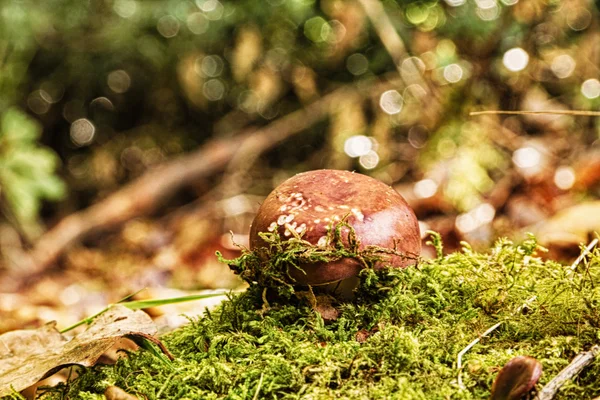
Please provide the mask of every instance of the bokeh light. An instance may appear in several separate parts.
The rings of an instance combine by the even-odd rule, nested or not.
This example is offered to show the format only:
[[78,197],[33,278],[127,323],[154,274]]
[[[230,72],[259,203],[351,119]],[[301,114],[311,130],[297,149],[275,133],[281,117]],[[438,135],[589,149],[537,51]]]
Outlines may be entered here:
[[581,92],[586,98],[590,99],[594,99],[600,96],[600,81],[597,79],[589,79],[585,81],[584,81],[581,86]]
[[406,17],[412,24],[417,25],[425,22],[429,15],[430,9],[424,5],[419,3],[411,3],[406,9],[405,14],[406,12]]
[[367,154],[361,155],[359,158],[359,163],[363,168],[368,169],[372,169],[376,167],[379,163],[380,159],[379,155],[374,150],[370,150]]
[[95,110],[99,109],[100,108],[105,110],[112,111],[114,110],[114,106],[111,100],[106,97],[99,97],[97,98],[96,98],[90,102],[90,109]]
[[481,224],[486,224],[492,222],[495,215],[496,210],[491,204],[487,203],[483,203],[478,206],[472,211],[474,215],[476,220]]
[[349,156],[353,158],[363,156],[367,154],[372,151],[373,147],[373,142],[369,137],[362,135],[356,135],[347,139],[344,144],[344,152]]
[[196,0],[197,6],[204,12],[209,20],[215,21],[221,19],[223,15],[224,10],[224,6],[217,0]]
[[222,81],[218,79],[212,79],[204,83],[203,88],[203,93],[208,100],[212,101],[216,101],[222,99],[224,95],[225,91],[225,87]]
[[368,71],[369,63],[367,58],[363,54],[359,53],[356,53],[349,56],[346,61],[346,67],[350,73],[356,76],[361,75]]
[[455,223],[457,230],[466,234],[474,231],[492,222],[494,218],[496,210],[490,203],[482,203],[468,212],[457,216]]
[[49,110],[51,105],[47,98],[49,96],[44,92],[40,90],[36,90],[29,95],[27,99],[27,105],[34,113],[39,115],[47,113]]
[[79,147],[86,146],[92,143],[96,132],[96,129],[93,123],[87,119],[83,118],[75,121],[71,124],[70,131],[70,137],[72,141],[75,145]]
[[329,23],[330,31],[326,29],[325,35],[327,36],[325,39],[331,43],[337,43],[341,42],[344,38],[346,34],[347,30],[343,23],[338,20],[330,20]]
[[444,78],[450,83],[454,83],[458,82],[462,79],[463,75],[463,70],[459,65],[454,63],[449,65],[444,68],[443,73]]
[[318,16],[310,19],[305,22],[304,27],[304,34],[307,38],[316,43],[320,43],[328,41],[329,37],[332,32],[332,28],[328,23],[323,17]]
[[175,17],[170,15],[166,15],[159,19],[157,25],[157,30],[162,36],[166,38],[170,38],[174,37],[178,34],[180,27],[179,21]]
[[500,9],[498,5],[496,0],[476,0],[477,8],[476,12],[479,17],[480,18],[485,21],[492,21],[498,18],[500,13]]
[[520,168],[525,169],[534,167],[538,166],[541,160],[541,154],[536,148],[527,146],[517,149],[513,154],[512,159],[516,166]]
[[513,72],[517,72],[522,70],[526,68],[529,62],[529,56],[527,52],[521,48],[517,47],[518,48],[513,48],[505,52],[503,58],[503,63],[505,67],[509,70]]
[[206,0],[201,7],[202,10],[206,12],[207,18],[211,21],[217,21],[222,19],[225,9],[221,2],[217,0]]
[[123,18],[130,18],[136,13],[137,9],[137,2],[134,0],[116,0],[113,5],[113,9],[117,15]]
[[59,102],[63,98],[64,94],[64,86],[60,83],[56,81],[52,80],[44,81],[40,86],[40,96],[48,102],[53,104]]
[[215,77],[220,76],[222,72],[224,67],[224,63],[221,57],[215,55],[205,56],[205,57],[201,58],[199,68],[196,69],[196,71],[200,70],[199,71],[202,76],[209,77]]
[[415,148],[419,149],[425,147],[427,142],[428,134],[427,128],[421,125],[416,125],[411,127],[408,133],[408,143]]
[[189,30],[194,34],[199,35],[205,33],[209,28],[210,23],[203,13],[199,12],[196,12],[189,15],[186,20],[187,25]]
[[576,7],[570,9],[567,14],[566,20],[567,24],[572,30],[576,31],[580,31],[584,30],[589,27],[592,20],[592,16],[591,12],[587,9],[583,7]]
[[434,180],[430,179],[424,179],[415,183],[413,191],[418,198],[429,198],[433,196],[437,192],[438,188],[438,184]]
[[576,179],[575,171],[572,167],[568,166],[560,166],[556,171],[554,177],[554,182],[557,187],[563,190],[568,190],[572,188],[575,183]]
[[426,69],[425,63],[418,57],[409,57],[402,61],[400,68],[403,80],[407,82],[411,82],[420,76]]
[[574,71],[576,66],[576,62],[571,56],[567,54],[563,54],[556,57],[552,60],[551,68],[554,74],[559,78],[563,79],[569,77]]
[[380,97],[379,105],[384,112],[391,115],[398,114],[402,110],[403,104],[403,97],[398,91],[394,90],[388,90],[383,93]]
[[445,1],[449,6],[456,7],[460,6],[466,3],[466,0],[445,0]]
[[126,71],[122,70],[117,70],[110,73],[107,78],[107,83],[110,89],[114,92],[119,94],[124,93],[129,90],[131,83],[131,79],[129,75]]
[[540,151],[541,147],[530,145],[525,145],[513,152],[512,160],[518,171],[526,178],[530,178],[539,175],[547,166],[548,160],[545,154]]

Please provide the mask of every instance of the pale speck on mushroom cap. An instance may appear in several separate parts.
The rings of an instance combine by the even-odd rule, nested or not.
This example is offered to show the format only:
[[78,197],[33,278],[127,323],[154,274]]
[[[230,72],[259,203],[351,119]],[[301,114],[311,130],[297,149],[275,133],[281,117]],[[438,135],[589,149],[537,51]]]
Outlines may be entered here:
[[[277,230],[283,239],[291,237],[290,227],[299,233],[303,233],[303,238],[313,244],[322,244],[322,238],[326,236],[328,228],[333,224],[344,219],[353,227],[363,248],[369,245],[391,248],[414,255],[420,254],[420,233],[416,217],[405,201],[395,190],[381,182],[365,175],[346,171],[328,170],[317,170],[296,175],[281,184],[263,202],[251,227],[250,238],[250,248],[254,249],[265,245],[257,233]],[[413,263],[404,259],[392,259],[391,263],[400,267]],[[347,274],[357,268],[344,267]],[[277,221],[277,227],[273,228],[273,221]],[[304,227],[299,231],[300,226]]]

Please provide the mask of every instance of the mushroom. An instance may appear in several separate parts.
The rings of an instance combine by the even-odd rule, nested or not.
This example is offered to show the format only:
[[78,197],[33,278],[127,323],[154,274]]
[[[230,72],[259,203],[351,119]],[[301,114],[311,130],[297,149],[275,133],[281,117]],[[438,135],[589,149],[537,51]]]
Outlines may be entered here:
[[[278,232],[283,241],[299,234],[305,240],[314,245],[322,247],[327,246],[329,230],[338,223],[343,221],[352,227],[359,242],[358,250],[364,250],[369,245],[391,250],[385,259],[377,262],[374,267],[378,269],[388,266],[402,268],[415,263],[421,249],[421,241],[417,218],[402,196],[389,186],[373,178],[358,173],[336,170],[317,170],[298,174],[285,181],[272,191],[261,205],[251,227],[249,240],[251,251],[268,246],[258,233],[265,232]],[[292,268],[288,271],[296,284],[317,286],[344,280],[356,276],[364,266],[358,259],[346,257],[333,261],[299,265],[302,271]],[[349,229],[345,228],[342,239],[347,246]]]

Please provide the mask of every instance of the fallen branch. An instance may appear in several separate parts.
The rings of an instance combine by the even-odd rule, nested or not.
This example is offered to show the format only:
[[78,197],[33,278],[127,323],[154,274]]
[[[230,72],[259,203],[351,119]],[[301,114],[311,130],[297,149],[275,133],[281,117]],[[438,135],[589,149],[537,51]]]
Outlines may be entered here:
[[64,218],[53,228],[42,235],[30,253],[33,262],[20,271],[20,275],[32,275],[40,272],[54,263],[67,247],[95,232],[113,228],[133,218],[149,213],[177,190],[198,180],[222,171],[240,150],[260,153],[275,146],[291,136],[304,130],[328,116],[329,108],[355,89],[351,87],[342,87],[303,108],[278,119],[265,127],[252,131],[248,130],[230,139],[214,139],[198,150],[150,170],[140,177],[98,203]]
[[592,347],[589,351],[583,352],[577,355],[569,365],[565,368],[545,386],[537,395],[534,400],[549,400],[553,399],[557,392],[566,382],[576,376],[600,354],[600,346],[597,345]]

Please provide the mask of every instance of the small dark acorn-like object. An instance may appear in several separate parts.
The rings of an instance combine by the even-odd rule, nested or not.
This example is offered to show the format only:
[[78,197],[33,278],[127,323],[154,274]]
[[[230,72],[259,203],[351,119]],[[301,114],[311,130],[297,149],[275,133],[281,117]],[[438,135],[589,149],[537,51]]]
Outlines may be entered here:
[[519,400],[532,391],[541,376],[542,370],[542,364],[534,358],[527,356],[517,356],[508,361],[498,374],[494,382],[492,387],[490,400]]
[[[373,178],[358,173],[336,170],[317,170],[299,174],[287,180],[273,190],[262,204],[252,224],[250,232],[250,250],[268,246],[260,236],[260,232],[278,232],[283,241],[301,233],[303,239],[316,246],[327,247],[329,230],[338,223],[345,222],[353,229],[359,242],[358,251],[363,250],[369,246],[376,246],[394,251],[384,255],[383,259],[374,266],[377,269],[387,266],[402,268],[416,263],[421,250],[421,240],[417,218],[402,196],[389,186]],[[304,273],[295,269],[289,271],[296,284],[307,285],[322,285],[339,281],[356,276],[364,266],[355,258],[347,257],[335,261],[306,264],[300,266]],[[344,228],[343,241],[348,241],[348,227]]]

